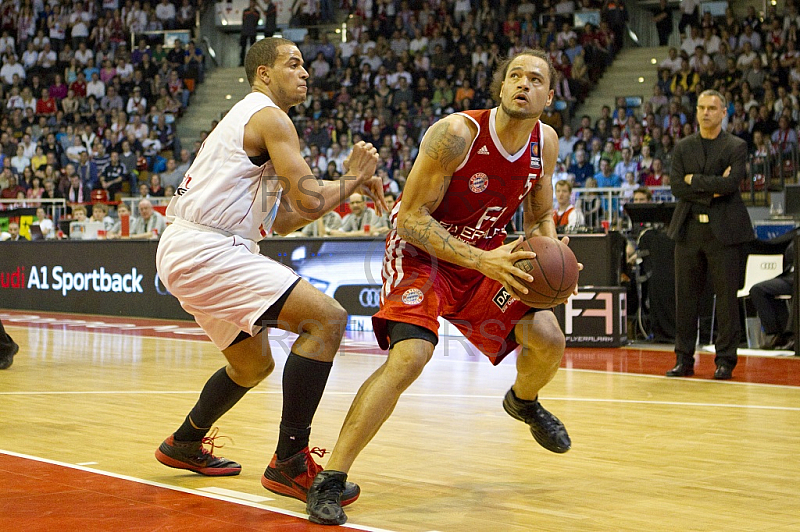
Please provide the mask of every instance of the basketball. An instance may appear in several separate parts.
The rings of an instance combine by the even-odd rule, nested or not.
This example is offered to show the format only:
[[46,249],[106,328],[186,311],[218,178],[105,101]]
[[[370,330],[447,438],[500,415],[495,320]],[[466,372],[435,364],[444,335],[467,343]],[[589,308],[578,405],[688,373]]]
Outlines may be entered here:
[[547,237],[536,236],[523,241],[514,250],[531,251],[536,253],[536,257],[532,259],[525,259],[515,262],[516,266],[534,277],[532,283],[519,279],[529,290],[527,294],[520,294],[522,303],[533,308],[538,308],[542,309],[551,308],[565,302],[574,291],[577,286],[579,273],[578,264],[574,254],[570,248],[559,240]]

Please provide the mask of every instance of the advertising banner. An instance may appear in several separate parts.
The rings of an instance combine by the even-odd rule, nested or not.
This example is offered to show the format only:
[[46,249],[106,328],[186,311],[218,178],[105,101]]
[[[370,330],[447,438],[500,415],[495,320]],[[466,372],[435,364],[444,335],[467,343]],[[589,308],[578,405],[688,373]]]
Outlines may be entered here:
[[[34,242],[7,242],[0,244],[0,308],[170,319],[192,319],[160,282],[155,269],[156,241],[38,241]],[[290,267],[322,292],[336,299],[350,315],[349,330],[372,330],[370,317],[379,309],[384,241],[380,239],[304,239],[286,238],[265,240],[260,243],[261,253]],[[581,292],[555,311],[570,346],[619,346],[627,342],[625,290],[614,287],[584,286],[587,277],[611,277],[609,270],[601,274],[588,268],[581,275]],[[580,261],[617,262],[588,253],[591,244],[599,244],[601,249],[608,245],[608,240],[574,238],[571,242]]]
[[554,309],[555,314],[565,334],[567,346],[576,347],[618,347],[628,343],[627,332],[627,310],[626,292],[624,288],[610,287],[583,287],[564,304]]
[[7,242],[0,244],[0,307],[25,310],[32,310],[175,319],[191,319],[175,298],[168,293],[157,277],[155,265],[156,241],[94,241],[42,241],[38,242]]

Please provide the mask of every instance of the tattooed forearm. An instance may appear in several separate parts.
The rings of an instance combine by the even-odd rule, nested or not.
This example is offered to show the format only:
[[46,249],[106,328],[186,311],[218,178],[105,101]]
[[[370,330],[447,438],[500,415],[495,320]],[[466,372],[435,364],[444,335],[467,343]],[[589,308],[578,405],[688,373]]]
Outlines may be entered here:
[[410,217],[398,228],[398,232],[402,238],[431,255],[443,260],[474,269],[480,269],[481,265],[482,251],[457,239],[428,214],[424,214],[417,217]]
[[435,160],[439,161],[442,167],[446,168],[456,161],[462,158],[467,144],[466,139],[449,131],[450,127],[449,123],[443,121],[434,126],[425,137],[422,147],[428,157]]
[[[530,194],[531,200],[530,202],[533,216],[537,218],[543,209],[549,209],[553,203],[551,198],[544,200],[542,192],[543,186],[541,182],[537,182]],[[551,203],[546,203],[547,200]]]
[[526,234],[526,238],[530,238],[536,235],[538,233],[536,232],[540,230],[542,223],[538,222],[526,228],[525,232]]
[[547,187],[542,182],[538,182],[535,187],[528,197],[524,220],[525,231],[526,237],[536,236],[555,236],[556,232],[552,217],[552,205],[549,200],[552,196],[552,187]]

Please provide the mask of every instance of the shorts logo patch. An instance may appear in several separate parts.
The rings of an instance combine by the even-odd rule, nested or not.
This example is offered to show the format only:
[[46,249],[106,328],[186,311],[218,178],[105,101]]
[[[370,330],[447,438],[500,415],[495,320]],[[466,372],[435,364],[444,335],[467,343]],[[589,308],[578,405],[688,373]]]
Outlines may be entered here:
[[415,288],[411,288],[404,292],[402,296],[402,302],[407,305],[415,305],[419,304],[424,300],[424,296],[421,290]]
[[486,190],[488,186],[488,176],[484,173],[479,172],[475,174],[470,178],[469,185],[470,190],[475,193],[480,193]]
[[504,287],[501,287],[492,300],[504,314],[510,306],[514,300],[507,291]]

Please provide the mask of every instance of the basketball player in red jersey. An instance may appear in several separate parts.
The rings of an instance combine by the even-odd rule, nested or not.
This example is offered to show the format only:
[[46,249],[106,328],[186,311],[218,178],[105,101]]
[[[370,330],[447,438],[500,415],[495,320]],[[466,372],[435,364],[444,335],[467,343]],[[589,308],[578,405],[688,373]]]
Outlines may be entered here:
[[499,108],[454,114],[434,124],[426,133],[400,202],[394,206],[384,261],[381,309],[372,319],[377,340],[389,353],[387,361],[363,384],[352,405],[326,469],[317,475],[307,497],[307,510],[313,523],[343,524],[347,518],[339,502],[351,464],[389,416],[403,391],[418,377],[433,354],[438,338],[438,316],[448,319],[495,364],[521,344],[523,350],[517,360],[517,379],[502,403],[509,415],[527,423],[536,441],[552,452],[562,453],[570,450],[571,441],[562,423],[538,403],[538,392],[554,377],[564,352],[565,338],[552,311],[535,311],[514,298],[527,291],[521,281],[533,279],[514,265],[519,259],[536,257],[534,253],[512,250],[519,241],[504,246],[505,228],[519,205],[524,203],[525,235],[557,237],[552,214],[552,176],[559,149],[556,131],[538,120],[543,110],[553,100],[555,72],[545,52],[527,49],[499,66],[492,89]]

